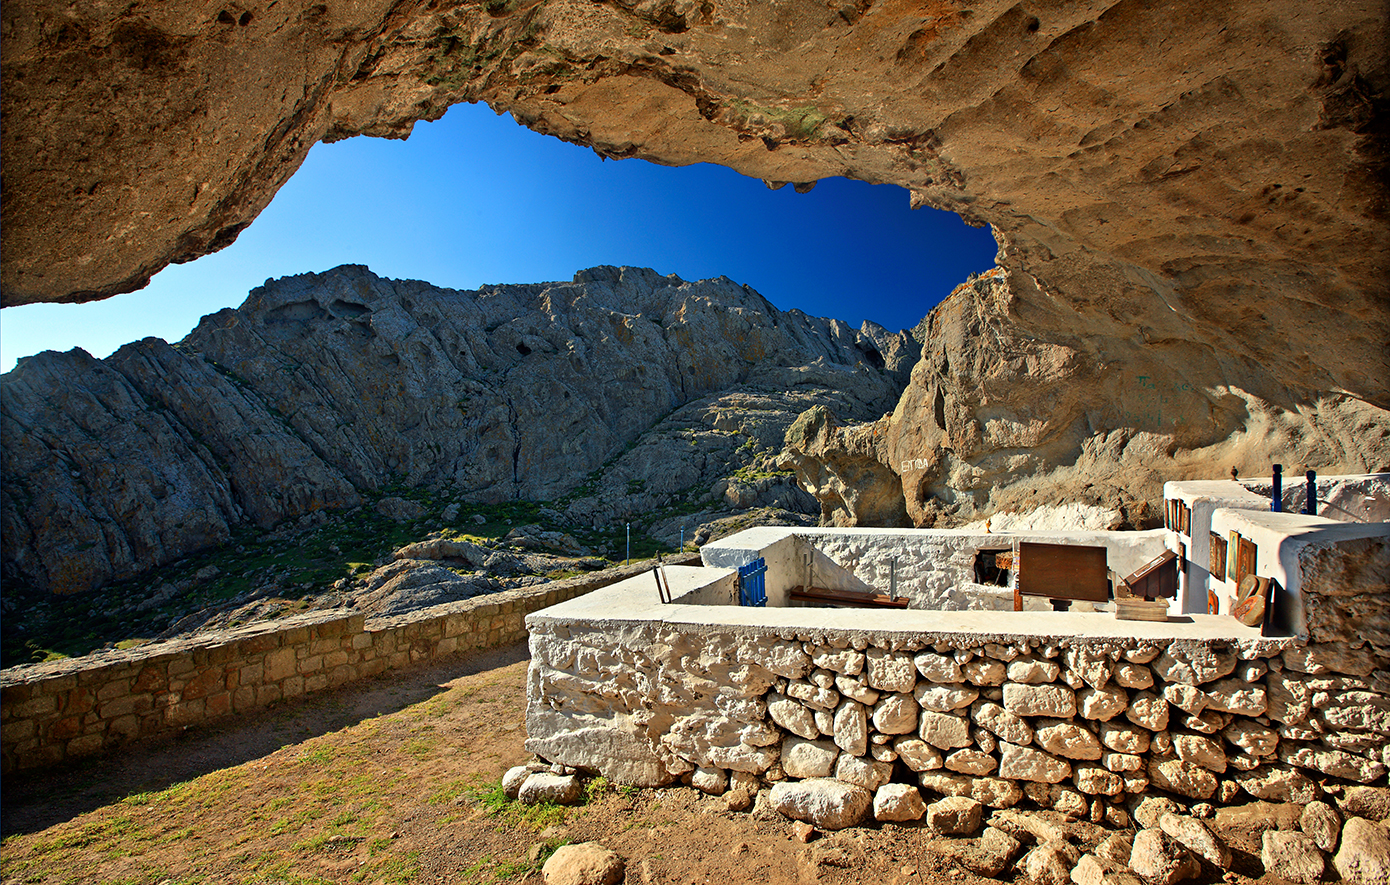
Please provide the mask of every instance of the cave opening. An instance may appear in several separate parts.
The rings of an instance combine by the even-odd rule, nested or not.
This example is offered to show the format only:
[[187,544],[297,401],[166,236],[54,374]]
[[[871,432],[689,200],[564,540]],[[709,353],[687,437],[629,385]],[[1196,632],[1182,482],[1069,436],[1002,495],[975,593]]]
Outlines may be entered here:
[[81,347],[98,358],[147,335],[178,342],[204,315],[241,304],[251,290],[269,278],[326,270],[341,264],[364,264],[380,275],[466,290],[489,284],[569,280],[576,271],[601,264],[647,266],[693,281],[722,275],[751,286],[779,307],[858,324],[867,319],[893,331],[913,327],[961,281],[993,265],[996,245],[988,228],[970,228],[957,215],[932,209],[911,210],[905,189],[837,178],[777,188],[710,164],[673,168],[636,160],[605,162],[592,151],[535,133],[482,105],[457,105],[436,123],[419,123],[406,142],[361,137],[316,147],[263,213],[225,249],[186,264],[169,266],[140,291],[81,305],[39,304],[8,308],[0,331],[0,371],[10,371],[19,358],[41,351]]

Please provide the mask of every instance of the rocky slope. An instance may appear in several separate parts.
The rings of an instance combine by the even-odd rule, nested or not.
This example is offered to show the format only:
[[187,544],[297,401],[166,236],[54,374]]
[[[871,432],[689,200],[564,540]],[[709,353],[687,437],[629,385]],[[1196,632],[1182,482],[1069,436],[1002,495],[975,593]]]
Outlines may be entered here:
[[1162,482],[1173,479],[1224,477],[1232,467],[1243,475],[1268,476],[1271,463],[1312,467],[1327,474],[1390,470],[1390,412],[1346,392],[1321,394],[1310,400],[1263,365],[1196,346],[1184,339],[1112,338],[1085,334],[1086,328],[1042,331],[1025,320],[1035,305],[1015,287],[1017,277],[996,269],[959,288],[927,318],[918,333],[926,345],[894,413],[869,424],[841,426],[832,412],[807,413],[790,430],[781,465],[795,469],[801,482],[821,499],[834,523],[887,524],[904,518],[919,526],[945,526],[994,513],[1065,504],[1091,505],[1116,513],[1120,525],[1150,527],[1161,523]]
[[242,525],[265,527],[317,510],[354,507],[389,486],[430,488],[467,501],[553,500],[575,524],[589,526],[665,512],[678,533],[682,513],[715,516],[762,505],[818,513],[817,503],[769,465],[795,415],[817,404],[862,421],[892,409],[920,347],[910,336],[779,311],[750,289],[724,278],[691,283],[643,269],[602,267],[580,272],[571,283],[497,286],[474,292],[445,291],[421,282],[383,280],[360,266],[269,281],[240,307],[209,316],[180,344],[146,338],[98,361],[80,351],[33,356],[2,378],[3,550],[6,575],[63,593],[95,588],[225,541]]

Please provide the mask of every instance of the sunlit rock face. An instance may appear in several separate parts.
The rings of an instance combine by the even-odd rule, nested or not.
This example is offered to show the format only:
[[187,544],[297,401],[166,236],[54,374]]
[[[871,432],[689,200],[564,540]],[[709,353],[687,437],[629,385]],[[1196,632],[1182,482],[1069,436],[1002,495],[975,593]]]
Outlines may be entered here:
[[1322,393],[1308,400],[1280,386],[1267,368],[1183,339],[1147,340],[1139,327],[1126,336],[1087,336],[1082,315],[1071,333],[1041,333],[1014,319],[1048,305],[1034,293],[1012,289],[1010,276],[997,270],[959,288],[926,319],[925,350],[893,415],[843,435],[852,450],[856,436],[876,438],[884,461],[900,474],[906,511],[916,525],[947,525],[999,511],[1016,511],[1063,503],[1082,503],[1118,511],[1128,525],[1145,528],[1161,523],[1162,484],[1166,479],[1219,476],[1234,468],[1244,475],[1268,475],[1270,464],[1317,465],[1326,472],[1361,473],[1390,465],[1390,413],[1344,393]]
[[3,303],[100,298],[141,285],[154,270],[225,246],[266,204],[315,142],[365,134],[398,137],[459,101],[485,101],[536,129],[617,156],[674,164],[712,161],[769,181],[804,185],[835,174],[910,188],[913,201],[955,211],[996,231],[1003,277],[953,301],[932,322],[937,335],[888,429],[871,448],[902,479],[906,512],[915,521],[1017,502],[994,481],[1007,475],[1020,494],[1071,494],[1063,471],[1076,470],[1076,495],[1100,472],[1117,486],[1144,484],[1154,472],[1179,467],[1194,475],[1223,475],[1231,465],[1263,472],[1270,457],[1318,468],[1383,468],[1390,400],[1390,236],[1387,232],[1387,36],[1382,2],[977,3],[931,2],[656,2],[383,0],[123,6],[37,1],[5,4]]

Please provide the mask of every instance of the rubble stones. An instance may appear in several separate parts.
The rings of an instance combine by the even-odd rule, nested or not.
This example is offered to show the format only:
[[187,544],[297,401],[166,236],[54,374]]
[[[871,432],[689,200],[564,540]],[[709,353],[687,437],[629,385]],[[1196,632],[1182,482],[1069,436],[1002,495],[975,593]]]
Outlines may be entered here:
[[992,755],[975,749],[959,749],[946,757],[944,767],[948,770],[959,773],[973,775],[987,775],[994,771],[998,763]]
[[1263,766],[1255,770],[1246,772],[1235,772],[1232,777],[1239,787],[1255,798],[1276,802],[1292,802],[1298,804],[1306,804],[1318,798],[1321,794],[1320,787],[1299,770],[1288,765],[1279,764]]
[[905,784],[894,784],[890,783],[879,788],[874,795],[873,810],[875,819],[882,822],[899,822],[920,820],[926,812],[926,805],[917,787]]
[[1150,688],[1153,684],[1153,676],[1149,667],[1127,661],[1120,661],[1116,665],[1113,676],[1114,681],[1121,687],[1128,689],[1143,689]]
[[1193,817],[1171,813],[1163,813],[1158,818],[1158,828],[1195,854],[1221,870],[1229,870],[1231,863],[1231,851],[1211,830],[1207,825]]
[[1096,648],[1086,645],[1071,645],[1062,654],[1068,670],[1081,678],[1087,685],[1097,688],[1104,686],[1109,680],[1115,665],[1113,661],[1103,648]]
[[1226,771],[1226,756],[1219,743],[1209,738],[1194,734],[1178,734],[1173,736],[1174,749],[1180,759],[1219,774]]
[[1007,742],[1000,745],[1001,758],[998,773],[1001,778],[1044,783],[1058,783],[1071,775],[1071,766],[1065,761],[1033,748],[1021,747]]
[[1071,819],[1079,820],[1087,817],[1091,805],[1083,794],[1062,784],[1054,784],[1033,782],[1024,784],[1023,789],[1026,796],[1041,807],[1053,810]]
[[798,781],[784,781],[773,785],[769,799],[772,806],[784,816],[809,823],[824,830],[837,830],[856,825],[863,821],[872,804],[872,795],[866,789],[829,778],[812,778]]
[[870,687],[883,691],[907,693],[913,690],[917,675],[911,658],[876,649],[869,649],[866,658],[868,682]]
[[1046,716],[1056,718],[1069,718],[1076,713],[1076,693],[1061,685],[1029,685],[1010,683],[1004,686],[1003,705],[1005,710],[1017,716]]
[[1194,764],[1178,759],[1170,759],[1162,761],[1154,760],[1149,761],[1147,772],[1151,783],[1161,789],[1194,799],[1207,800],[1215,794],[1217,787],[1217,780],[1211,772]]
[[1171,704],[1187,713],[1194,715],[1201,713],[1207,704],[1207,697],[1205,692],[1196,686],[1179,683],[1171,683],[1163,687],[1162,696]]
[[949,684],[961,682],[964,678],[963,672],[959,664],[954,658],[929,652],[923,652],[913,658],[914,665],[924,678],[934,683]]
[[1105,768],[1091,764],[1082,764],[1075,766],[1072,779],[1080,793],[1092,795],[1119,796],[1124,790],[1124,784],[1123,779]]
[[1341,844],[1333,860],[1334,867],[1344,882],[1350,885],[1383,885],[1390,880],[1390,835],[1383,826],[1361,818],[1351,817],[1346,820],[1341,835]]
[[914,772],[923,772],[938,769],[944,766],[943,752],[918,738],[913,736],[898,739],[894,742],[893,746],[900,759]]
[[691,786],[704,793],[717,796],[722,795],[727,791],[729,782],[728,773],[722,769],[706,767],[701,767],[691,774]]
[[1124,723],[1105,722],[1099,726],[1099,740],[1106,747],[1117,752],[1129,754],[1142,754],[1149,750],[1151,739],[1150,733],[1142,728]]
[[1129,703],[1129,696],[1123,689],[1113,686],[1105,686],[1100,688],[1084,688],[1077,692],[1076,697],[1080,714],[1085,719],[1106,721],[1111,719],[1125,710]]
[[1168,702],[1162,697],[1150,691],[1142,691],[1133,697],[1125,711],[1125,717],[1134,724],[1152,732],[1160,732],[1168,727],[1169,707]]
[[1320,850],[1330,853],[1335,851],[1339,842],[1340,833],[1342,826],[1342,817],[1333,807],[1323,801],[1313,801],[1305,806],[1299,820],[1300,830],[1311,838]]
[[986,701],[973,705],[971,713],[973,720],[982,727],[996,735],[1002,740],[1019,745],[1026,745],[1033,741],[1033,728],[1022,718],[1008,711],[997,703]]
[[836,676],[835,681],[835,688],[843,696],[871,706],[878,702],[880,695],[878,691],[870,688],[857,678],[846,676]]
[[941,835],[972,835],[979,830],[983,811],[981,803],[971,798],[962,796],[948,796],[928,806],[926,810],[926,824],[934,832]]
[[918,726],[918,708],[911,695],[895,693],[883,696],[874,707],[872,717],[874,728],[881,734],[890,735],[907,734],[916,730]]
[[1140,831],[1134,838],[1130,859],[1130,869],[1155,885],[1170,885],[1200,875],[1200,865],[1192,854],[1182,845],[1159,829],[1150,828]]
[[1305,769],[1311,769],[1336,777],[1363,783],[1369,783],[1383,776],[1387,770],[1382,763],[1343,751],[1310,745],[1301,746],[1286,742],[1279,745],[1278,754],[1280,760]]
[[824,778],[831,774],[839,750],[833,742],[825,740],[813,741],[793,737],[789,737],[782,743],[781,762],[783,770],[789,778]]
[[1379,821],[1390,819],[1390,788],[1383,787],[1351,786],[1344,790],[1339,801],[1339,806],[1344,814]]
[[1221,650],[1211,645],[1198,643],[1171,643],[1151,665],[1153,672],[1165,682],[1200,686],[1228,675],[1233,672],[1238,662],[1237,656],[1233,653]]
[[852,756],[864,756],[868,749],[868,730],[866,709],[864,705],[852,700],[845,700],[835,713],[833,724],[833,737],[835,744]]
[[1074,760],[1099,760],[1102,756],[1102,748],[1099,741],[1093,733],[1075,722],[1062,720],[1041,720],[1034,733],[1035,743],[1041,748],[1055,755]]
[[1024,792],[1015,781],[989,776],[973,776],[942,772],[923,772],[918,775],[919,782],[923,789],[947,796],[962,796],[972,798],[986,806],[999,809],[1012,807],[1024,799]]
[[1274,753],[1279,743],[1279,735],[1275,730],[1247,720],[1238,719],[1230,724],[1222,733],[1225,740],[1252,756],[1268,756]]
[[1022,843],[1012,835],[994,827],[987,827],[979,838],[968,842],[958,858],[962,866],[981,876],[992,879],[998,878],[1011,865],[1022,849]]
[[1239,679],[1231,678],[1206,687],[1207,706],[1218,711],[1253,717],[1262,716],[1268,708],[1267,692],[1263,686],[1247,683]]
[[842,753],[835,762],[834,777],[839,780],[862,787],[871,792],[877,789],[891,779],[893,768],[891,764]]
[[937,712],[952,712],[971,705],[979,696],[978,689],[952,685],[923,684],[917,687],[913,696],[918,704],[924,709]]
[[968,746],[970,742],[969,731],[969,721],[964,717],[924,710],[920,713],[919,726],[919,736],[926,742],[943,750],[948,750]]
[[777,725],[807,740],[813,740],[821,735],[815,723],[813,712],[794,700],[779,694],[774,694],[769,697],[767,704],[768,714]]
[[1266,830],[1262,837],[1261,862],[1266,873],[1287,881],[1309,885],[1321,881],[1325,867],[1325,858],[1313,840],[1303,833],[1288,831]]
[[984,658],[977,658],[965,664],[963,668],[963,674],[967,681],[977,686],[997,686],[1004,683],[1006,676],[1006,666],[1001,662]]
[[1070,885],[1070,871],[1079,859],[1079,853],[1075,848],[1064,842],[1050,842],[1035,847],[1026,855],[1021,863],[1024,872],[1035,885]]
[[1051,661],[1028,658],[1026,659],[1017,659],[1007,665],[1006,676],[1010,682],[1028,684],[1043,684],[1055,682],[1060,674],[1060,667],[1055,663]]

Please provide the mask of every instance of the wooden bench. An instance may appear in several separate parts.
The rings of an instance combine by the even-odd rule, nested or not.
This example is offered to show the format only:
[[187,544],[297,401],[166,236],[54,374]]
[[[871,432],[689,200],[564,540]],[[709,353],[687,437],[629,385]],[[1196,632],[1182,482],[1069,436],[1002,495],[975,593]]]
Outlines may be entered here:
[[805,602],[824,606],[870,608],[875,607],[901,609],[907,609],[909,603],[907,597],[893,597],[883,594],[832,590],[821,588],[809,588],[799,585],[789,589],[789,599],[794,602]]

